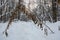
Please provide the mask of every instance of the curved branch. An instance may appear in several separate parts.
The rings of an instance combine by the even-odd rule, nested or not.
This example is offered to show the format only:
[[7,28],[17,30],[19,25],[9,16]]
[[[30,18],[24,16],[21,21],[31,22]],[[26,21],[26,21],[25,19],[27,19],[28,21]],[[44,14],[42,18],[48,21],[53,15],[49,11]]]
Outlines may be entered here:
[[0,9],[1,8],[7,4],[8,3],[10,2],[4,2],[4,4],[0,5]]

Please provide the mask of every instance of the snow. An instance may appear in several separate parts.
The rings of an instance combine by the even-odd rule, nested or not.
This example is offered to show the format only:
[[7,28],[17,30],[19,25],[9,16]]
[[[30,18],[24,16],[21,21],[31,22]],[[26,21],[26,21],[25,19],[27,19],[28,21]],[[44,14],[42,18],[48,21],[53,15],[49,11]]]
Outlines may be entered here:
[[[9,29],[8,32],[8,37],[4,37],[6,36],[2,33],[5,29],[8,23],[9,22],[4,23],[0,23],[0,40],[60,40],[60,31],[58,30],[58,26],[60,26],[60,21],[59,21],[55,23],[51,23],[47,21],[46,23],[54,32],[54,34],[52,34],[48,29],[48,35],[46,35],[48,36],[44,35],[44,31],[43,31],[31,21],[32,22],[28,22],[19,21],[15,22],[11,22],[13,23],[11,24]],[[46,28],[45,25],[44,27]]]

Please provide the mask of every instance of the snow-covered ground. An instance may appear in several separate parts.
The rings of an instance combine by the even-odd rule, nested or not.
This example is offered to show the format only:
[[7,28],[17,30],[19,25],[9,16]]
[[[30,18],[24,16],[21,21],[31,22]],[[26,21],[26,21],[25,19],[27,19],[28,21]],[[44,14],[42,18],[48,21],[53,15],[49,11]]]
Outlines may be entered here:
[[[12,25],[11,23],[10,27],[8,31],[8,35],[9,34],[7,38],[5,36],[2,32],[4,31],[6,27],[8,22],[4,23],[0,23],[0,40],[60,40],[60,31],[58,30],[58,26],[60,26],[60,21],[59,21],[55,23],[51,23],[47,21],[46,24],[56,33],[52,34],[48,29],[48,36],[44,35],[44,31],[43,31],[37,26],[32,22],[27,22],[20,21],[16,22],[12,22]],[[45,26],[45,28],[46,28],[46,27]]]

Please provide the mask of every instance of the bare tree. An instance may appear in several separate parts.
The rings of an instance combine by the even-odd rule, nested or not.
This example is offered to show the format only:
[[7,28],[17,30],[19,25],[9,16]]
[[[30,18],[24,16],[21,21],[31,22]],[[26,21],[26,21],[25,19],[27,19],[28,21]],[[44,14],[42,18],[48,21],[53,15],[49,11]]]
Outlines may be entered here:
[[52,14],[53,22],[57,22],[57,0],[52,0]]

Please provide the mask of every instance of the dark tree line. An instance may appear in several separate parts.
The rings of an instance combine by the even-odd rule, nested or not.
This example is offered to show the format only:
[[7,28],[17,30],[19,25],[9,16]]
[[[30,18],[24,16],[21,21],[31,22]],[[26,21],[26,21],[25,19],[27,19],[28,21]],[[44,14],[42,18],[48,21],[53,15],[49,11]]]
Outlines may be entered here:
[[[52,3],[52,6],[51,5],[52,9],[48,6],[45,5],[48,4],[48,1],[46,1],[44,0],[44,3],[42,4],[41,0],[38,6],[40,7],[38,9],[40,9],[38,10],[40,13],[36,15],[39,15],[41,17],[41,15],[39,15],[40,14],[42,13],[43,16],[45,16],[43,17],[44,20],[49,20],[49,21],[52,21],[53,20],[53,22],[57,22],[58,19],[57,17],[58,17],[58,10],[59,8],[58,8],[58,3],[60,3],[60,1],[59,0],[52,0],[51,4]],[[5,22],[9,20],[10,16],[13,14],[9,13],[14,8],[14,6],[16,6],[16,3],[12,0],[12,1],[6,0],[6,2],[10,2],[5,5],[3,7],[0,7],[0,22]],[[15,19],[17,19],[17,20],[25,20],[24,18],[26,18],[27,20],[26,21],[28,20],[24,14],[22,15],[22,17],[21,17],[21,14],[19,14],[20,12],[17,12],[18,15],[16,17]],[[3,5],[4,4],[4,0],[0,0],[0,5]],[[20,2],[22,2],[21,0]],[[1,16],[2,14],[3,16]],[[46,18],[44,19],[44,17]],[[36,13],[36,10],[35,13]],[[46,9],[48,9],[46,10]],[[47,11],[47,10],[49,10]],[[51,11],[53,11],[51,12]],[[44,5],[43,5],[44,4]],[[46,6],[46,7],[45,6]],[[47,7],[47,8],[46,8]],[[35,9],[34,10],[35,10]],[[40,11],[39,10],[40,10]],[[59,13],[60,14],[60,13]],[[4,14],[4,15],[3,14]],[[44,14],[44,15],[43,14]],[[24,15],[24,16],[23,15]],[[51,17],[52,16],[52,17]]]

